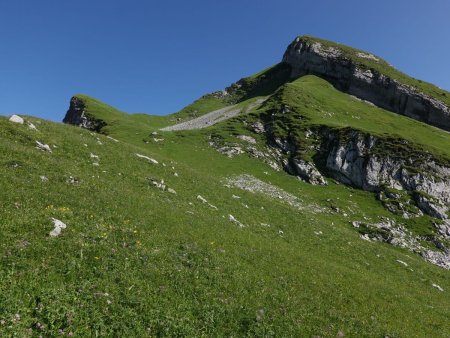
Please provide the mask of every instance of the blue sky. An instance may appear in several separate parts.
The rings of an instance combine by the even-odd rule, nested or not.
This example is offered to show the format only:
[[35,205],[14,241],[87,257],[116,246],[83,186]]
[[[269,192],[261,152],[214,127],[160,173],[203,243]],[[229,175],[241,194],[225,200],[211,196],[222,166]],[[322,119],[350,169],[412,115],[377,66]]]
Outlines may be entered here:
[[174,112],[206,93],[221,89],[244,76],[250,75],[279,61],[287,45],[298,35],[308,34],[346,44],[372,52],[386,59],[403,72],[450,90],[450,0],[380,0],[376,1],[350,0],[317,0],[313,1],[291,0],[229,0],[225,1],[201,0],[180,1],[122,0],[15,0],[0,2],[0,114],[7,115],[13,113],[32,115],[59,121],[63,118],[71,96],[77,93],[84,93],[98,98],[124,111],[163,114]]

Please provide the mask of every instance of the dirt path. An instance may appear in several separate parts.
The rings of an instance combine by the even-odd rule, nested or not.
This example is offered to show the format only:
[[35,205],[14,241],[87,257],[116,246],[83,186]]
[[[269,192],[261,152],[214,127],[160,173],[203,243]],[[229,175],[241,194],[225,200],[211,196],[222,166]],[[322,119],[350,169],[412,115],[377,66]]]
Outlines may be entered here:
[[[232,105],[208,113],[197,118],[184,122],[171,126],[166,127],[161,129],[163,131],[173,131],[186,130],[199,129],[208,127],[225,120],[229,119],[238,115],[241,113],[242,109],[236,105]],[[257,99],[254,103],[250,104],[246,110],[246,112],[253,109],[265,101],[265,99]]]

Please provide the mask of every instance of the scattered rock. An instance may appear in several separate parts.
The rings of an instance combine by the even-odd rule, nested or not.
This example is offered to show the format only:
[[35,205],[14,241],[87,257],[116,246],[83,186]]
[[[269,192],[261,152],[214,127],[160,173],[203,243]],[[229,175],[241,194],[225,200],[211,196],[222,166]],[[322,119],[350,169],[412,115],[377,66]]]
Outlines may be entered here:
[[21,117],[17,115],[12,115],[9,119],[9,121],[15,123],[22,124],[24,123],[24,119]]
[[441,267],[445,269],[450,270],[450,253],[446,252],[429,250],[425,250],[421,252],[421,256],[427,261],[433,264]]
[[308,210],[314,212],[323,212],[324,210],[316,205],[307,205],[303,203],[299,198],[273,185],[264,182],[248,174],[244,174],[239,176],[228,178],[225,186],[234,187],[254,193],[261,193],[272,198],[280,200],[300,210]]
[[440,286],[434,283],[433,282],[432,287],[433,287],[437,289],[442,292],[445,290]]
[[117,143],[118,142],[120,141],[110,136],[106,136],[107,138]]
[[163,179],[160,180],[149,177],[147,179],[149,180],[152,185],[161,190],[165,191],[167,187]]
[[90,153],[90,158],[91,158],[99,160],[99,156],[92,153]]
[[176,194],[176,191],[174,189],[170,188],[168,188],[167,191],[168,192],[172,194]]
[[245,227],[242,223],[237,220],[233,215],[229,214],[228,217],[230,221],[236,224],[240,227],[243,228],[241,227]]
[[29,129],[32,130],[37,131],[37,129],[35,125],[33,123],[29,122],[27,124]]
[[396,261],[401,264],[405,266],[406,267],[408,267],[408,264],[405,262],[397,259]]
[[37,141],[35,141],[37,145],[36,148],[41,150],[44,151],[51,153],[52,153],[52,151],[50,147],[48,146],[50,145],[44,144],[42,143],[36,140]]
[[215,206],[209,203],[208,202],[207,200],[200,195],[197,195],[197,199],[201,201],[202,203],[206,204],[210,207],[216,210],[217,210],[219,209]]
[[241,140],[252,144],[256,144],[256,139],[250,136],[244,135],[240,135],[236,136],[236,137]]
[[61,233],[62,229],[64,229],[68,226],[66,224],[59,220],[54,218],[52,218],[52,223],[53,221],[54,228],[50,233],[49,235],[52,237],[58,237]]
[[238,155],[243,154],[244,152],[241,147],[237,146],[227,146],[217,149],[220,153],[225,155],[231,158]]
[[140,158],[145,159],[150,162],[154,164],[159,164],[157,163],[159,162],[154,159],[147,156],[136,153],[135,155]]
[[337,338],[341,338],[345,337],[345,335],[343,331],[338,331],[338,333],[336,335]]
[[364,234],[360,235],[360,238],[363,240],[368,241],[370,242],[371,240],[369,236],[367,235],[369,234]]
[[72,176],[68,176],[70,177],[66,180],[66,183],[71,184],[72,184],[76,185],[81,183],[81,180],[78,178]]
[[47,182],[50,180],[45,176],[40,176],[41,181],[43,182]]
[[197,199],[201,201],[203,203],[208,203],[207,200],[200,195],[197,195]]
[[359,57],[371,60],[376,61],[378,62],[379,60],[378,58],[371,54],[359,52],[357,54],[358,58]]
[[254,132],[258,134],[261,134],[265,132],[265,128],[263,124],[259,121],[255,121],[251,126]]

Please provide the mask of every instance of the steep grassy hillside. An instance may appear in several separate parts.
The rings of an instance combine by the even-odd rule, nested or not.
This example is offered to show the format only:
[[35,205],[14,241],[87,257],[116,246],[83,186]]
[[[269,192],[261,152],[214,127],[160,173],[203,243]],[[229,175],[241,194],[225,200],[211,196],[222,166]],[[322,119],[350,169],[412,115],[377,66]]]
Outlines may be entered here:
[[[272,117],[274,128],[278,130],[280,134],[301,129],[313,128],[315,126],[326,126],[334,128],[353,128],[383,138],[396,138],[406,140],[419,151],[429,151],[450,160],[450,140],[449,133],[442,130],[403,116],[384,110],[339,91],[326,81],[315,76],[304,76],[282,87],[266,104],[264,108],[266,112],[275,112],[276,116]],[[287,113],[281,112],[279,108],[287,106],[291,110]]]
[[[40,131],[29,130],[25,125],[15,125],[2,118],[0,122],[1,172],[1,229],[0,328],[4,335],[39,335],[180,336],[335,336],[342,333],[348,336],[448,336],[449,272],[429,264],[410,252],[379,243],[362,241],[348,222],[364,218],[374,221],[391,216],[371,194],[333,183],[326,187],[313,187],[281,172],[273,171],[260,161],[245,156],[229,159],[208,146],[210,130],[169,133],[159,136],[165,141],[144,143],[131,131],[110,129],[114,140],[76,127],[61,125],[30,118]],[[293,207],[276,197],[226,187],[226,178],[248,174],[280,188],[298,198],[300,206]],[[59,237],[50,237],[52,216],[68,224]],[[176,194],[160,190],[151,183],[163,180]],[[35,148],[35,140],[50,144],[52,154]],[[154,158],[158,165],[139,157],[136,153]],[[226,124],[213,128],[226,132]],[[345,211],[345,215],[333,211],[336,207]],[[243,227],[229,220],[233,216]],[[198,195],[209,201],[203,204]],[[440,291],[432,285],[438,285],[445,290]]]
[[[311,75],[291,80],[289,65],[281,63],[235,83],[222,92],[206,95],[177,113],[167,116],[129,115],[86,95],[77,94],[70,109],[98,122],[98,132],[28,117],[22,125],[0,118],[0,336],[11,337],[97,336],[164,337],[449,337],[450,271],[425,261],[424,249],[444,256],[450,241],[439,227],[446,221],[422,212],[409,200],[410,194],[432,199],[421,191],[406,191],[385,186],[374,192],[362,191],[331,177],[323,166],[324,135],[337,135],[344,144],[352,131],[379,140],[377,157],[431,159],[437,171],[423,175],[412,160],[406,170],[435,181],[446,191],[439,172],[450,162],[450,133],[390,112],[343,93],[324,80]],[[329,43],[363,66],[377,70],[447,101],[447,94],[433,86],[408,78],[381,60],[374,64],[366,57],[357,57],[360,51]],[[238,112],[232,117],[191,130],[163,131],[159,130],[231,106]],[[316,165],[328,185],[311,185],[286,172],[290,160],[297,158]],[[408,217],[385,205],[407,207]]]

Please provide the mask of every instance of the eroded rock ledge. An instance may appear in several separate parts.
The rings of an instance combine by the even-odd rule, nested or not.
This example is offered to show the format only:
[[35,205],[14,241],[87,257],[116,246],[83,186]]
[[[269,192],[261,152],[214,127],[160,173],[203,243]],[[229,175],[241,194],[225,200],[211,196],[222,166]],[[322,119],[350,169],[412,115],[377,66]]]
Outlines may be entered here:
[[104,121],[94,118],[87,113],[86,105],[83,100],[75,96],[71,98],[69,109],[66,114],[63,120],[64,123],[69,124],[76,125],[96,132],[100,132],[100,131],[106,124]]
[[[401,83],[382,74],[372,69],[362,69],[352,60],[344,56],[339,48],[326,46],[318,42],[303,38],[297,38],[288,47],[283,57],[283,62],[291,66],[291,78],[295,78],[309,74],[315,75],[325,79],[330,82],[338,89],[390,111],[413,118],[445,130],[450,131],[450,108],[438,99],[427,95],[412,87]],[[370,54],[365,54],[361,57],[369,58],[376,62],[377,58]]]

